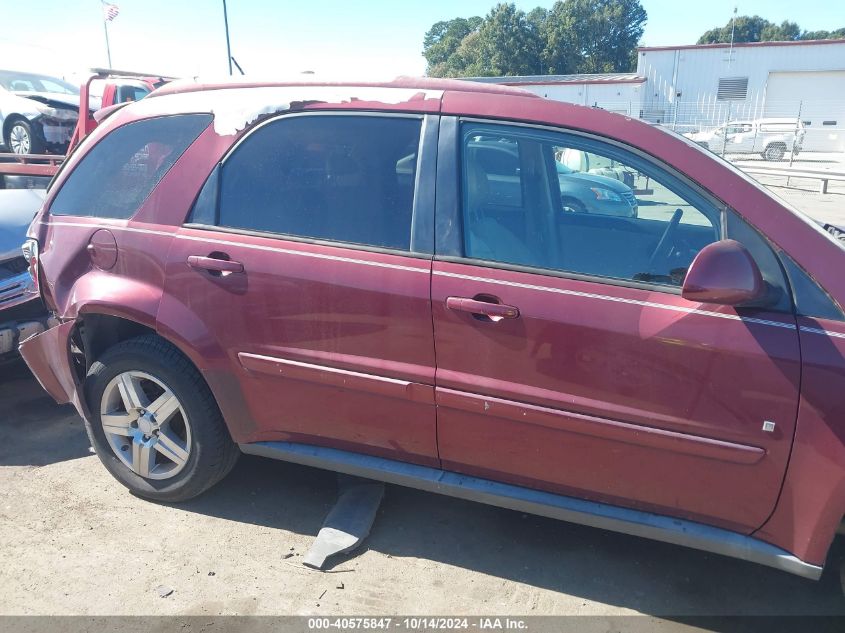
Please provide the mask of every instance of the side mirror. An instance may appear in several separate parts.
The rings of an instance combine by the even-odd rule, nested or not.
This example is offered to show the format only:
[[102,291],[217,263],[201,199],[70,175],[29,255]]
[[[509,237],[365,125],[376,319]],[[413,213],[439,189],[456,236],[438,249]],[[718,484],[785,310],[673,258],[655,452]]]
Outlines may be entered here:
[[746,248],[736,240],[726,239],[708,245],[701,250],[692,262],[685,278],[681,296],[690,301],[736,306],[754,301],[765,295],[765,285],[759,268]]

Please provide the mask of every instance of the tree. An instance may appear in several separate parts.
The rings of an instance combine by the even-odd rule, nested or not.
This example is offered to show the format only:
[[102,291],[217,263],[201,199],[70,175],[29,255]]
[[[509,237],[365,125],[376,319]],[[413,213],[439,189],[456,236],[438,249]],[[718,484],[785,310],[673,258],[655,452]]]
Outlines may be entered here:
[[801,29],[797,23],[784,21],[779,25],[770,24],[763,29],[761,36],[761,41],[790,41],[799,40],[802,34]]
[[568,10],[566,2],[556,2],[548,13],[544,26],[544,49],[541,57],[547,72],[551,74],[568,74],[576,72],[579,65],[579,57],[576,44],[574,14]]
[[697,44],[720,43],[730,43],[733,30],[733,42],[737,43],[748,42],[775,41],[792,41],[816,39],[831,39],[845,37],[845,28],[834,31],[816,31],[812,32],[802,31],[797,23],[785,21],[778,25],[756,15],[754,16],[741,16],[734,18],[733,23],[729,21],[725,26],[708,30],[698,40]]
[[643,33],[647,15],[639,0],[566,0],[556,2],[549,13],[545,23],[546,41],[543,58],[551,73],[583,73],[624,72],[632,70],[636,64],[636,47]]
[[841,28],[833,31],[820,30],[818,31],[807,31],[803,32],[800,39],[803,40],[812,40],[835,39],[841,39],[845,38],[845,28]]
[[698,41],[697,44],[720,43],[732,41],[736,43],[745,42],[756,42],[761,41],[763,30],[767,27],[775,26],[770,22],[756,15],[754,16],[739,16],[728,22],[724,27],[711,29],[701,36]]
[[423,45],[423,55],[427,60],[429,74],[435,76],[444,76],[444,71],[448,68],[449,58],[455,54],[465,37],[479,28],[482,22],[482,18],[475,16],[467,19],[459,18],[435,23],[425,35]]
[[536,64],[536,69],[534,72],[538,74],[544,74],[548,72],[544,59],[544,52],[546,36],[546,30],[547,20],[549,12],[545,9],[541,7],[537,7],[526,14],[526,25],[530,32],[530,42],[532,47],[531,54]]
[[496,6],[484,20],[479,30],[478,41],[478,51],[480,55],[478,62],[482,64],[483,75],[491,76],[512,75],[524,75],[536,73],[540,70],[540,61],[536,54],[540,51],[539,39],[528,21],[524,12],[516,9],[515,5],[502,3]]
[[647,16],[639,0],[558,0],[549,11],[538,7],[526,14],[509,3],[497,4],[485,18],[456,19],[437,23],[426,33],[423,45],[423,54],[428,62],[428,74],[432,76],[483,76],[589,72],[623,72],[632,70],[636,63],[636,50]]

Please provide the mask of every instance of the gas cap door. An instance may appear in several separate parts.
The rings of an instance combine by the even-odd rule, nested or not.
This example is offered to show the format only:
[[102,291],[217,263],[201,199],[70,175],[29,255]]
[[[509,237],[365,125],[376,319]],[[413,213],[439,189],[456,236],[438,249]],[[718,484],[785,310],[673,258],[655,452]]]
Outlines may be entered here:
[[90,258],[95,267],[104,271],[112,269],[117,262],[118,248],[115,239],[112,233],[105,229],[98,229],[91,237],[87,246],[87,250]]

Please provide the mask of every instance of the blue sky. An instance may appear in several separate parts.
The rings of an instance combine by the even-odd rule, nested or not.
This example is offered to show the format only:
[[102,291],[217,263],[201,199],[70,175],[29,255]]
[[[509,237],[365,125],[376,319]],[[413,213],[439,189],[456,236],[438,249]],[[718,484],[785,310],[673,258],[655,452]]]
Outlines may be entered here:
[[[423,36],[434,22],[460,16],[485,15],[496,2],[492,0],[370,0],[358,3],[347,0],[228,0],[232,53],[249,74],[284,74],[310,70],[333,76],[370,78],[423,73],[426,65],[420,54]],[[221,0],[111,0],[120,7],[120,14],[109,26],[113,67],[121,69],[179,75],[215,75],[227,72]],[[100,0],[0,0],[0,16],[25,15],[23,29],[0,29],[0,67],[67,75],[107,64]],[[837,0],[641,0],[649,15],[643,40],[644,45],[692,44],[704,30],[727,23],[736,5],[740,14],[758,14],[777,23],[786,19],[798,22],[803,29],[831,29],[845,26],[845,2]],[[554,4],[551,0],[516,1],[523,10]]]

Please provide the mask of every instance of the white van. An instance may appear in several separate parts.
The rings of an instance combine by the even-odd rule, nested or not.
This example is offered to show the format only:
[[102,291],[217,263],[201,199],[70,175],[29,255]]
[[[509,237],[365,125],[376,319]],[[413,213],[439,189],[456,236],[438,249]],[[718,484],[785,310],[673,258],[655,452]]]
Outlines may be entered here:
[[765,118],[755,120],[733,121],[708,131],[684,134],[686,137],[718,154],[760,154],[765,160],[780,161],[790,149],[796,156],[801,150],[805,134],[805,127],[801,120],[787,118]]

